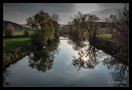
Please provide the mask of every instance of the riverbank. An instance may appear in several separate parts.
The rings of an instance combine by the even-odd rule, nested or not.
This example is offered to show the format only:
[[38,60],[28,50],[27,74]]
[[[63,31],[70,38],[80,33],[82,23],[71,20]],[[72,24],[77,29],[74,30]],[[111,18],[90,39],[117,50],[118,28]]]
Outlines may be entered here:
[[103,39],[101,39],[97,38],[95,42],[95,45],[94,46],[98,49],[100,49],[104,51],[104,52],[113,56],[117,53],[119,52],[118,48],[116,43],[111,40]]
[[102,50],[106,53],[114,57],[117,61],[118,62],[125,64],[123,65],[128,65],[129,60],[128,59],[128,53],[127,48],[129,47],[122,47],[122,48],[117,46],[117,43],[112,40],[105,39],[101,39],[97,38],[95,42],[95,46],[94,44],[93,46],[100,50]]
[[3,39],[3,67],[4,69],[10,65],[11,64],[16,62],[21,59],[24,55],[28,54],[28,52],[27,51],[30,45],[29,45],[31,41],[30,42],[30,38],[24,38],[26,37],[22,38],[7,38]]
[[25,37],[21,38],[7,38],[3,39],[3,52],[7,53],[13,51],[13,50],[18,48],[21,47],[27,46],[31,41],[30,42],[30,38],[26,38]]
[[[18,37],[20,38],[7,38],[3,39],[3,66],[4,70],[9,66],[11,66],[9,65],[15,63],[20,60],[22,59],[20,58],[22,58],[26,55],[33,51],[34,51],[38,50],[36,47],[37,46],[32,45],[31,42],[31,38],[24,37],[22,38]],[[52,49],[57,45],[53,43],[58,42],[58,38],[57,40],[52,41],[52,43],[51,43],[46,46],[46,48],[52,51]],[[42,50],[43,49],[38,49],[40,50],[38,51]]]

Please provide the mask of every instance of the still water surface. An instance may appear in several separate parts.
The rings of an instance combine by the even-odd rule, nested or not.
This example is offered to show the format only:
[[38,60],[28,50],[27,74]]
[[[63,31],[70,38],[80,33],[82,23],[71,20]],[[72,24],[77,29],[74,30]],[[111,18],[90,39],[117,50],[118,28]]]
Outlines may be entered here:
[[[36,61],[33,61],[31,57],[34,57],[34,54],[32,53],[29,54],[31,55],[27,55],[21,59],[21,60],[14,64],[10,65],[10,67],[6,69],[5,76],[6,82],[10,83],[6,86],[15,87],[23,86],[32,87],[78,87],[103,87],[128,86],[128,73],[124,70],[128,70],[126,68],[121,72],[120,73],[120,68],[122,68],[122,64],[118,64],[118,70],[116,64],[112,65],[114,66],[110,66],[110,64],[106,63],[104,63],[104,60],[108,58],[111,58],[111,56],[107,54],[100,50],[96,53],[96,60],[97,58],[96,64],[93,68],[91,65],[92,68],[85,66],[84,64],[87,59],[88,58],[84,57],[84,61],[83,65],[81,64],[77,65],[73,64],[73,62],[74,58],[78,58],[79,56],[78,54],[79,50],[74,50],[75,46],[71,45],[69,42],[69,40],[63,40],[65,39],[61,40],[60,41],[57,48],[57,49],[52,52],[50,52],[50,56],[53,56],[48,58],[47,57],[47,61],[41,62],[42,58],[38,58],[40,59]],[[117,72],[118,73],[121,75],[122,79],[119,79],[118,78],[121,78],[117,75],[116,77]],[[123,75],[122,77],[122,73],[124,73]],[[88,46],[87,44],[85,47]],[[118,79],[117,81],[116,79],[114,78]],[[84,48],[79,48],[82,49]]]

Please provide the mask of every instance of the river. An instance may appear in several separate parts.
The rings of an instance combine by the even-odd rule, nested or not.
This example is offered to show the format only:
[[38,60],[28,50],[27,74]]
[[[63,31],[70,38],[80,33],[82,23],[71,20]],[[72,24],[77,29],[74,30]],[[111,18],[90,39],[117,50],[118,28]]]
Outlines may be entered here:
[[[79,52],[89,45],[87,44],[82,48],[80,48],[75,45],[70,41],[67,39],[63,39],[61,38],[55,49],[47,52],[44,51],[44,53],[40,52],[34,53],[29,53],[31,54],[25,56],[20,60],[14,64],[10,65],[6,70],[4,74],[5,80],[8,84],[4,86],[7,87],[121,87],[128,87],[128,67],[127,67],[120,63],[114,63],[114,59],[111,63],[112,56],[109,55],[105,53],[101,50],[95,50],[97,51],[95,56],[96,56],[95,60],[93,61],[88,60],[88,57],[83,57],[79,60]],[[47,56],[43,55],[46,53]]]

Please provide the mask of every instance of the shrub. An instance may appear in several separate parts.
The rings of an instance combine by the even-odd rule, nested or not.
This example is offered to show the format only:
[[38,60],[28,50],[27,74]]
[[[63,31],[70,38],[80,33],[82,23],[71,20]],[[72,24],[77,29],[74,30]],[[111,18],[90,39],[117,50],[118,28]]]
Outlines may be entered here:
[[25,36],[29,36],[29,32],[25,30],[24,33]]
[[10,64],[11,60],[10,61],[11,57],[9,55],[5,54],[3,54],[3,61],[4,67]]
[[13,35],[13,33],[15,30],[15,29],[12,24],[8,24],[5,31],[5,35],[9,37]]

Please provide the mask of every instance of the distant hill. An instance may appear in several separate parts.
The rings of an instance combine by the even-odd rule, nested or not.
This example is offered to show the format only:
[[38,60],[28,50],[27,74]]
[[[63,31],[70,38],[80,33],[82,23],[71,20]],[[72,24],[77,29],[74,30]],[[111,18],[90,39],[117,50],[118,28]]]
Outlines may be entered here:
[[7,21],[3,20],[3,30],[5,30],[8,24],[12,24],[15,28],[17,30],[31,30],[29,28],[25,27],[22,25],[9,21]]

